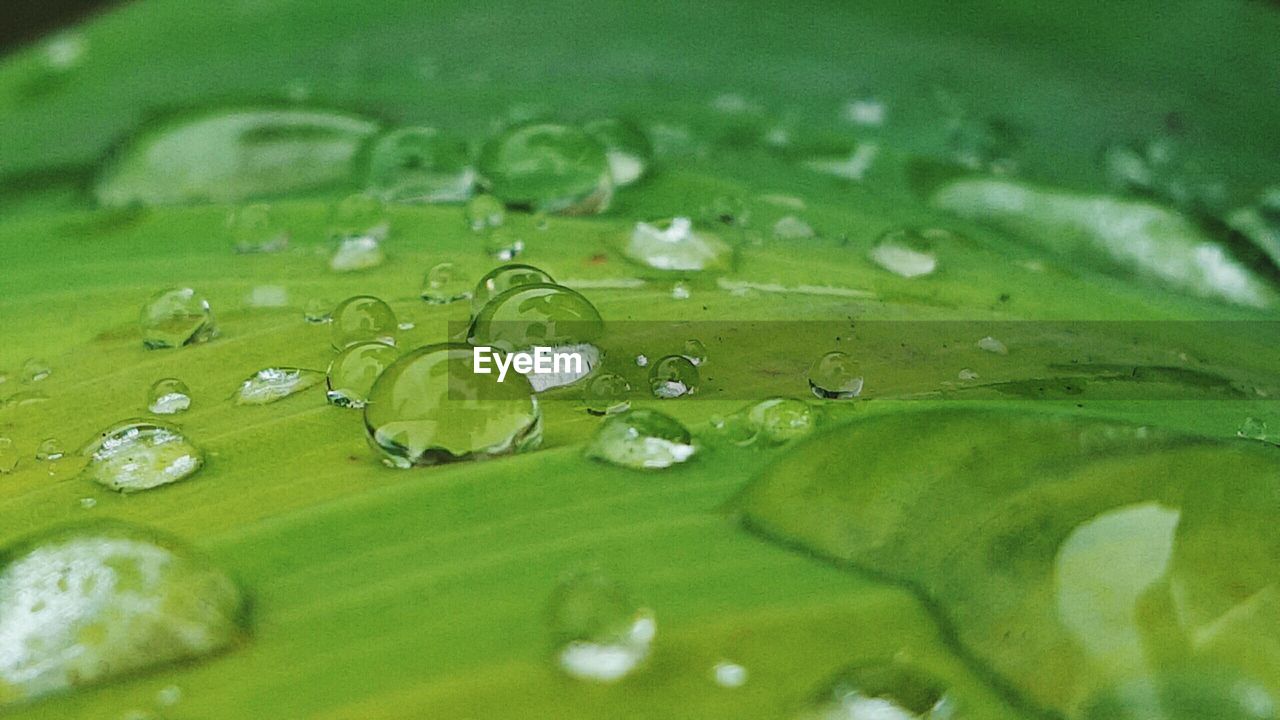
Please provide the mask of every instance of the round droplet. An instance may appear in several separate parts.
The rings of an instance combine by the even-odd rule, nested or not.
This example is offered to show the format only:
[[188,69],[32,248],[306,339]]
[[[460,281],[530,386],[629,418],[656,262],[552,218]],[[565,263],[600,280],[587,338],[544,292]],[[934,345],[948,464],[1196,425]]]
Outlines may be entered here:
[[696,338],[687,340],[684,345],[682,355],[694,365],[700,366],[708,361],[708,353],[705,344]]
[[808,374],[809,385],[815,396],[825,399],[846,399],[858,397],[863,388],[863,377],[858,363],[845,353],[838,351],[832,351],[819,358],[811,367]]
[[880,267],[901,277],[913,278],[932,274],[938,268],[933,238],[937,235],[928,235],[912,229],[899,229],[890,231],[882,235],[870,251],[870,259]]
[[712,676],[715,683],[721,687],[732,689],[742,687],[747,682],[748,672],[742,665],[725,660],[716,663],[712,669]]
[[555,284],[553,278],[546,272],[534,266],[525,264],[506,264],[492,270],[482,277],[476,285],[471,295],[472,300],[471,305],[473,315],[478,313],[491,299],[517,286],[539,284]]
[[671,293],[672,298],[678,300],[685,300],[691,298],[691,292],[689,286],[683,282],[678,282],[673,285]]
[[655,398],[666,399],[676,398],[696,393],[700,382],[700,375],[696,366],[687,357],[676,355],[662,357],[654,363],[649,372],[650,389]]
[[158,666],[202,657],[232,646],[244,636],[245,597],[228,576],[188,550],[142,530],[115,523],[98,522],[48,534],[5,550],[5,564],[0,570],[0,687],[5,688],[0,703],[15,703],[127,675]]
[[4,436],[0,436],[0,474],[6,474],[12,472],[16,467],[19,460],[18,452],[12,439]]
[[342,350],[329,366],[327,374],[327,398],[329,403],[341,407],[364,408],[375,381],[398,357],[398,350],[393,346],[378,342],[353,344]]
[[470,295],[469,284],[461,276],[456,266],[448,261],[433,266],[425,276],[421,290],[420,297],[429,304],[446,304],[468,299]]
[[525,244],[523,239],[515,233],[502,229],[498,229],[489,234],[485,240],[484,249],[487,254],[494,259],[503,262],[513,260],[524,252]]
[[819,692],[805,709],[796,716],[796,720],[827,720],[831,718],[881,718],[896,720],[948,720],[953,716],[955,703],[944,684],[933,676],[912,666],[887,661],[850,667],[842,671]]
[[48,378],[52,373],[51,367],[45,360],[38,358],[28,358],[23,364],[20,371],[21,381],[25,384],[30,384],[40,382]]
[[485,232],[501,226],[505,220],[505,208],[500,200],[489,194],[481,194],[472,198],[466,205],[465,213],[468,226],[473,232]]
[[149,489],[183,480],[193,475],[202,467],[204,460],[203,452],[191,443],[176,426],[140,419],[121,422],[104,431],[81,452],[89,460],[83,472],[83,476],[110,489],[128,493]]
[[815,232],[807,222],[793,215],[789,215],[777,220],[772,229],[774,237],[780,240],[800,240],[814,238]]
[[459,460],[483,458],[531,449],[541,441],[541,411],[527,378],[515,372],[499,382],[496,374],[474,373],[474,348],[458,343],[425,346],[403,356],[383,372],[372,388],[364,413],[366,429],[372,446],[379,450],[388,465],[405,468]]
[[507,352],[540,346],[556,348],[590,344],[603,334],[603,321],[593,304],[578,292],[562,286],[549,283],[528,283],[514,286],[491,299],[474,318],[468,335],[471,344],[495,347]]
[[259,405],[272,403],[301,392],[318,384],[325,379],[325,374],[315,370],[287,367],[273,367],[259,370],[242,382],[236,391],[235,400],[238,405]]
[[363,295],[349,298],[340,303],[333,311],[331,322],[331,343],[334,349],[340,350],[353,344],[365,342],[381,342],[394,345],[397,337],[398,323],[395,313],[384,301],[372,296]]
[[652,410],[636,409],[610,416],[599,429],[586,448],[586,456],[633,469],[662,469],[689,460],[696,452],[691,434],[679,421],[665,414]]
[[655,270],[690,272],[727,269],[731,265],[732,249],[726,243],[710,233],[695,232],[689,218],[678,217],[664,223],[637,223],[623,251],[627,258],[641,265]]
[[274,208],[270,204],[258,203],[234,209],[227,219],[231,233],[235,252],[244,254],[253,253],[272,253],[281,252],[287,249],[290,237],[289,233],[275,216]]
[[411,127],[391,131],[376,141],[370,154],[368,180],[370,190],[386,201],[440,203],[465,201],[471,196],[475,180],[475,173],[470,163],[465,143],[428,127]]
[[568,126],[549,123],[536,123],[508,129],[485,144],[479,159],[478,167],[482,181],[494,195],[508,205],[567,214],[590,214],[604,212],[611,200],[613,187],[607,158],[604,149],[584,131]]
[[1237,431],[1237,436],[1244,438],[1256,440],[1266,440],[1268,437],[1268,425],[1264,420],[1254,417],[1247,417],[1241,424]]
[[380,240],[387,234],[388,223],[383,203],[378,197],[364,193],[357,193],[348,196],[334,204],[330,212],[329,225],[330,238],[345,239],[365,237]]
[[41,442],[36,451],[36,459],[43,461],[55,461],[60,459],[65,456],[65,451],[61,442],[55,438],[47,438]]
[[754,405],[747,412],[748,420],[757,433],[757,437],[772,444],[782,444],[802,438],[811,433],[817,424],[814,414],[808,404],[798,399],[780,398],[770,398]]
[[313,297],[307,301],[304,311],[304,320],[309,323],[314,324],[323,324],[331,321],[334,306],[332,302],[325,298]]
[[738,411],[728,416],[714,415],[709,418],[709,422],[715,437],[732,444],[742,447],[746,447],[754,444],[760,432],[759,427],[751,422],[746,411]]
[[626,121],[614,118],[608,118],[591,122],[584,126],[584,130],[604,148],[612,181],[615,186],[620,187],[635,183],[646,173],[653,160],[653,148],[647,136],[637,127]]
[[190,288],[175,288],[162,291],[152,296],[143,307],[140,314],[140,326],[144,345],[149,349],[174,348],[205,342],[217,336],[218,330],[208,301]]
[[611,373],[601,373],[590,378],[583,387],[583,401],[589,413],[597,415],[615,414],[629,409],[630,405],[629,397],[631,388],[627,380],[621,376]]
[[186,384],[178,378],[165,378],[155,382],[148,391],[147,406],[150,413],[165,415],[176,414],[186,411],[191,405],[190,391]]
[[977,347],[984,351],[994,354],[1003,355],[1007,355],[1009,351],[1006,345],[1001,341],[990,336],[986,336],[977,341]]
[[656,626],[652,613],[638,604],[624,587],[596,570],[573,575],[561,583],[550,599],[548,613],[557,664],[562,671],[576,679],[599,682],[615,682],[635,671],[648,657]]

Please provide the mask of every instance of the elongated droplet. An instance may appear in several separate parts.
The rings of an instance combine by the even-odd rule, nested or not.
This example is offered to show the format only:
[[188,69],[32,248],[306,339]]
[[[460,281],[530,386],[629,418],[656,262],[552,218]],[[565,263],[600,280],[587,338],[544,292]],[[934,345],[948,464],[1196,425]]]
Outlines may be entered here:
[[666,223],[654,224],[641,222],[636,225],[622,252],[627,258],[641,265],[655,270],[691,272],[728,269],[733,251],[726,243],[710,233],[695,231],[689,218],[677,217]]
[[285,367],[263,368],[241,382],[236,394],[236,404],[241,405],[260,405],[275,402],[313,387],[325,379],[325,374],[319,371],[306,369]]
[[175,426],[143,419],[135,419],[119,423],[105,430],[92,442],[83,449],[81,454],[89,459],[81,475],[110,489],[126,493],[145,490],[180,481],[193,476],[204,464],[204,452],[197,447]]
[[153,384],[149,390],[147,405],[149,411],[155,414],[168,415],[180,413],[186,411],[191,405],[190,391],[184,382],[176,378],[164,378]]
[[586,448],[587,457],[634,469],[664,469],[688,460],[695,455],[696,449],[691,434],[678,420],[657,411],[637,409],[610,416],[600,428]]
[[1009,351],[1007,347],[1002,341],[990,336],[985,336],[976,343],[978,348],[990,353],[1000,355],[1008,355]]
[[177,662],[199,658],[228,648],[244,637],[246,601],[242,593],[228,576],[184,548],[137,528],[106,522],[75,526],[31,539],[6,550],[0,574],[0,704],[16,703]]
[[588,571],[571,576],[561,583],[552,596],[548,608],[553,642],[557,650],[556,660],[560,670],[579,680],[608,683],[620,680],[638,669],[648,657],[657,627],[652,613],[635,602],[626,588],[597,571]]
[[797,399],[785,398],[769,398],[751,406],[747,412],[747,418],[759,438],[771,444],[781,444],[800,439],[812,433],[816,425],[816,421],[813,411],[806,402]]
[[218,330],[208,300],[190,288],[175,288],[158,292],[148,300],[141,310],[139,322],[144,345],[150,349],[174,348],[206,342],[217,336]]
[[7,474],[14,471],[19,461],[18,452],[12,439],[4,436],[0,436],[0,474]]
[[777,220],[772,229],[774,237],[780,240],[801,240],[815,237],[815,231],[807,222],[793,215],[789,215]]
[[912,229],[901,229],[888,231],[880,237],[869,253],[871,260],[882,268],[901,277],[908,278],[920,277],[932,274],[937,269],[937,258],[935,252],[934,239],[937,235],[929,235],[927,231],[919,231]]

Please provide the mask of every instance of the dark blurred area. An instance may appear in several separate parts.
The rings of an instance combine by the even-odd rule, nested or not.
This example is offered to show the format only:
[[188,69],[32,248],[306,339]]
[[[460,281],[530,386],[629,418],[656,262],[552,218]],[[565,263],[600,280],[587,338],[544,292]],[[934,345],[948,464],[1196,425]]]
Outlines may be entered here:
[[0,54],[6,54],[47,34],[120,2],[120,0],[0,0]]

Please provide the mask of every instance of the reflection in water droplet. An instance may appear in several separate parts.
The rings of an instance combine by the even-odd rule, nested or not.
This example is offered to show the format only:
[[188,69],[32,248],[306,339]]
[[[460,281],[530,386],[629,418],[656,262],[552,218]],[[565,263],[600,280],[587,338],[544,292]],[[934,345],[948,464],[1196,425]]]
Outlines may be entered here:
[[911,229],[901,229],[888,231],[880,237],[870,252],[870,259],[883,269],[905,278],[913,278],[932,274],[937,269],[937,260],[933,241],[936,236],[925,234],[931,231],[918,231]]
[[692,223],[688,218],[678,217],[664,223],[654,224],[638,222],[622,252],[627,258],[646,267],[659,270],[690,272],[727,269],[731,263],[732,249],[724,241],[709,233],[694,231]]
[[60,459],[65,456],[65,451],[61,442],[55,438],[47,438],[40,443],[37,449],[35,456],[37,460],[46,461],[55,461]]
[[972,381],[978,379],[979,377],[978,373],[968,368],[962,368],[958,374],[958,379],[965,381]]
[[179,661],[195,659],[227,648],[244,637],[245,597],[227,575],[185,549],[144,531],[113,523],[93,523],[35,538],[4,552],[6,562],[0,570],[0,687],[4,688],[4,701],[20,702]]
[[697,452],[691,434],[678,420],[657,411],[637,409],[610,416],[601,426],[586,448],[585,456],[632,469],[662,469],[688,460]]
[[977,341],[977,347],[986,352],[999,355],[1008,355],[1009,351],[1006,345],[1001,341],[990,336],[986,336]]
[[650,389],[655,398],[672,399],[696,393],[700,383],[700,374],[694,363],[684,356],[670,355],[662,358],[654,363],[649,372]]
[[747,418],[750,424],[754,428],[756,437],[771,444],[782,444],[802,438],[810,434],[817,424],[814,414],[808,404],[801,400],[786,398],[770,398],[751,406],[747,411]]
[[585,384],[583,390],[583,401],[589,413],[597,415],[615,414],[629,409],[630,405],[629,397],[631,388],[627,380],[621,376],[611,373],[601,373],[590,378]]
[[643,354],[638,354],[635,358],[635,362],[637,366],[642,367],[646,367],[649,363],[647,356]]
[[721,660],[712,667],[712,676],[715,683],[721,687],[732,689],[741,687],[746,684],[748,677],[748,672],[742,665],[725,660]]
[[462,202],[471,197],[476,175],[470,164],[466,144],[429,127],[410,127],[391,131],[377,140],[370,154],[368,180],[370,190],[386,201],[439,203]]
[[858,397],[862,391],[864,383],[859,364],[847,354],[839,351],[832,351],[821,356],[810,368],[808,374],[808,383],[815,396],[824,399],[848,399]]
[[494,259],[503,262],[511,261],[523,253],[525,248],[524,240],[512,232],[499,229],[489,233],[484,242],[484,249],[487,254]]
[[386,369],[374,384],[364,411],[365,426],[372,446],[380,452],[386,465],[402,468],[489,457],[532,449],[541,442],[541,410],[526,377],[513,373],[498,383],[496,373],[475,374],[473,348],[462,344],[440,344],[423,347],[407,354]]
[[553,642],[557,652],[556,661],[562,671],[577,679],[598,682],[615,682],[632,673],[647,659],[657,629],[652,613],[635,602],[625,588],[597,571],[578,573],[562,582],[550,599],[548,612]]
[[483,185],[508,205],[566,214],[591,214],[603,212],[610,204],[613,188],[608,162],[604,149],[592,138],[581,130],[568,126],[549,123],[535,123],[508,129],[485,144],[477,164]]
[[28,358],[23,364],[20,371],[21,381],[25,384],[30,384],[40,382],[48,378],[52,373],[51,367],[45,360],[38,358]]
[[943,683],[922,670],[900,663],[882,662],[851,667],[838,674],[810,703],[807,707],[795,716],[795,720],[949,720],[957,716],[952,698]]
[[653,159],[653,149],[646,135],[640,129],[624,120],[610,118],[589,122],[583,129],[605,149],[609,169],[613,184],[617,187],[623,187],[637,182],[647,171]]
[[112,490],[131,492],[149,489],[188,478],[200,469],[204,461],[203,452],[192,444],[176,426],[139,419],[123,421],[105,430],[80,453],[90,459],[81,475]]
[[326,378],[324,373],[314,370],[286,367],[273,367],[259,370],[241,383],[236,393],[235,399],[237,405],[260,405],[275,402],[317,385]]
[[472,198],[466,205],[465,212],[468,227],[474,232],[484,232],[502,226],[505,220],[505,208],[499,200],[491,195],[481,194]]
[[708,361],[708,353],[705,344],[701,341],[695,338],[686,341],[683,348],[682,355],[691,362],[694,366],[700,366],[704,364]]
[[149,299],[141,310],[139,322],[144,345],[150,349],[174,348],[206,342],[217,336],[218,330],[208,301],[190,288],[175,288],[158,292]]
[[330,364],[327,374],[327,398],[329,403],[340,407],[364,408],[375,380],[398,358],[398,350],[393,346],[378,342],[367,342],[350,345],[339,353]]
[[468,299],[471,294],[468,283],[461,277],[456,266],[448,261],[433,266],[424,277],[423,283],[420,293],[420,297],[429,304],[446,304]]
[[274,208],[270,204],[260,203],[249,205],[233,210],[228,217],[228,224],[233,240],[235,252],[243,254],[256,253],[278,253],[288,249],[290,234],[275,216]]
[[374,296],[361,295],[346,299],[333,310],[331,322],[331,344],[334,349],[339,350],[356,343],[367,342],[380,342],[395,345],[398,331],[398,321],[390,306]]
[[525,264],[506,264],[493,269],[483,276],[477,283],[471,295],[471,306],[473,315],[477,314],[492,298],[520,285],[543,284],[556,284],[551,276],[540,268]]
[[777,220],[772,229],[774,237],[780,240],[799,240],[812,238],[816,235],[812,227],[805,221],[793,215],[789,215]]
[[385,256],[381,248],[381,243],[377,238],[370,236],[356,236],[341,240],[330,260],[329,265],[334,272],[351,272],[364,270],[380,266],[385,260]]

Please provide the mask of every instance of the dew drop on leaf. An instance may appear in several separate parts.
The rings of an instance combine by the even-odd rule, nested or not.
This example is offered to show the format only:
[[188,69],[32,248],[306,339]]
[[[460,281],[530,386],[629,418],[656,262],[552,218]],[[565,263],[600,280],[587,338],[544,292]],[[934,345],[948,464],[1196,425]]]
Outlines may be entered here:
[[272,403],[301,392],[318,384],[325,379],[325,374],[315,370],[287,367],[272,367],[259,370],[242,382],[236,391],[235,402],[239,405],[259,405]]
[[491,299],[517,286],[537,284],[555,284],[554,279],[545,271],[530,264],[504,264],[486,273],[477,283],[471,295],[472,315],[477,314]]
[[595,214],[607,209],[612,198],[613,184],[605,151],[597,141],[580,129],[554,123],[534,123],[507,129],[486,143],[479,156],[478,167],[482,184],[507,205],[572,215]]
[[692,272],[728,269],[731,262],[732,250],[729,245],[711,233],[694,230],[692,222],[688,218],[678,217],[664,223],[651,224],[644,222],[637,223],[623,249],[623,254],[631,261],[654,270]]
[[698,390],[700,383],[700,374],[696,365],[683,355],[668,355],[654,362],[649,371],[649,386],[653,396],[662,399],[673,399],[693,394]]
[[398,329],[398,321],[394,312],[385,302],[373,296],[361,295],[346,299],[333,309],[331,321],[331,344],[334,349],[340,350],[352,344],[373,341],[395,345]]
[[924,671],[907,664],[886,661],[859,665],[844,669],[817,693],[806,708],[794,716],[795,720],[830,720],[882,718],[886,720],[949,720],[955,716],[954,701],[943,683]]
[[144,345],[150,349],[176,348],[206,342],[217,336],[218,331],[209,302],[192,288],[174,288],[158,292],[149,299],[141,310],[139,323]]
[[204,463],[204,453],[189,440],[177,426],[141,419],[122,421],[105,430],[80,453],[89,459],[81,475],[107,488],[127,493],[144,490],[184,480],[198,471]]
[[363,408],[368,400],[369,394],[376,380],[398,358],[398,350],[393,346],[379,342],[366,342],[351,345],[340,351],[329,366],[326,378],[328,402],[338,407]]
[[858,397],[862,391],[864,382],[860,367],[857,361],[844,352],[834,351],[825,354],[816,360],[810,368],[808,374],[808,384],[815,396],[824,399],[849,399]]
[[648,138],[641,129],[626,121],[614,117],[588,122],[583,129],[604,148],[612,181],[615,187],[629,186],[641,179],[649,170],[653,160],[653,148]]
[[420,293],[420,297],[429,304],[447,304],[468,299],[471,294],[470,285],[460,274],[456,266],[450,262],[443,262],[434,266],[429,270],[424,278]]
[[548,606],[549,623],[559,669],[571,677],[585,681],[609,683],[618,681],[640,668],[648,657],[656,631],[656,624],[652,613],[638,604],[624,587],[597,570],[578,573],[565,579],[552,594]]
[[623,376],[611,373],[602,373],[591,376],[583,386],[583,402],[588,412],[594,415],[615,414],[629,409],[631,386]]
[[409,127],[392,131],[379,138],[374,144],[370,154],[368,180],[370,191],[387,201],[437,203],[463,202],[472,196],[475,180],[475,172],[470,163],[465,143],[434,128],[426,127]]
[[677,420],[663,413],[645,409],[636,409],[609,416],[601,426],[586,447],[585,453],[587,457],[624,467],[645,470],[666,468],[689,460],[697,451],[689,430]]
[[500,200],[489,194],[478,194],[466,203],[465,214],[468,227],[475,232],[487,232],[503,225],[506,215],[505,208]]
[[190,390],[182,380],[175,378],[164,378],[156,381],[148,390],[147,407],[152,414],[169,415],[184,412],[191,406]]

